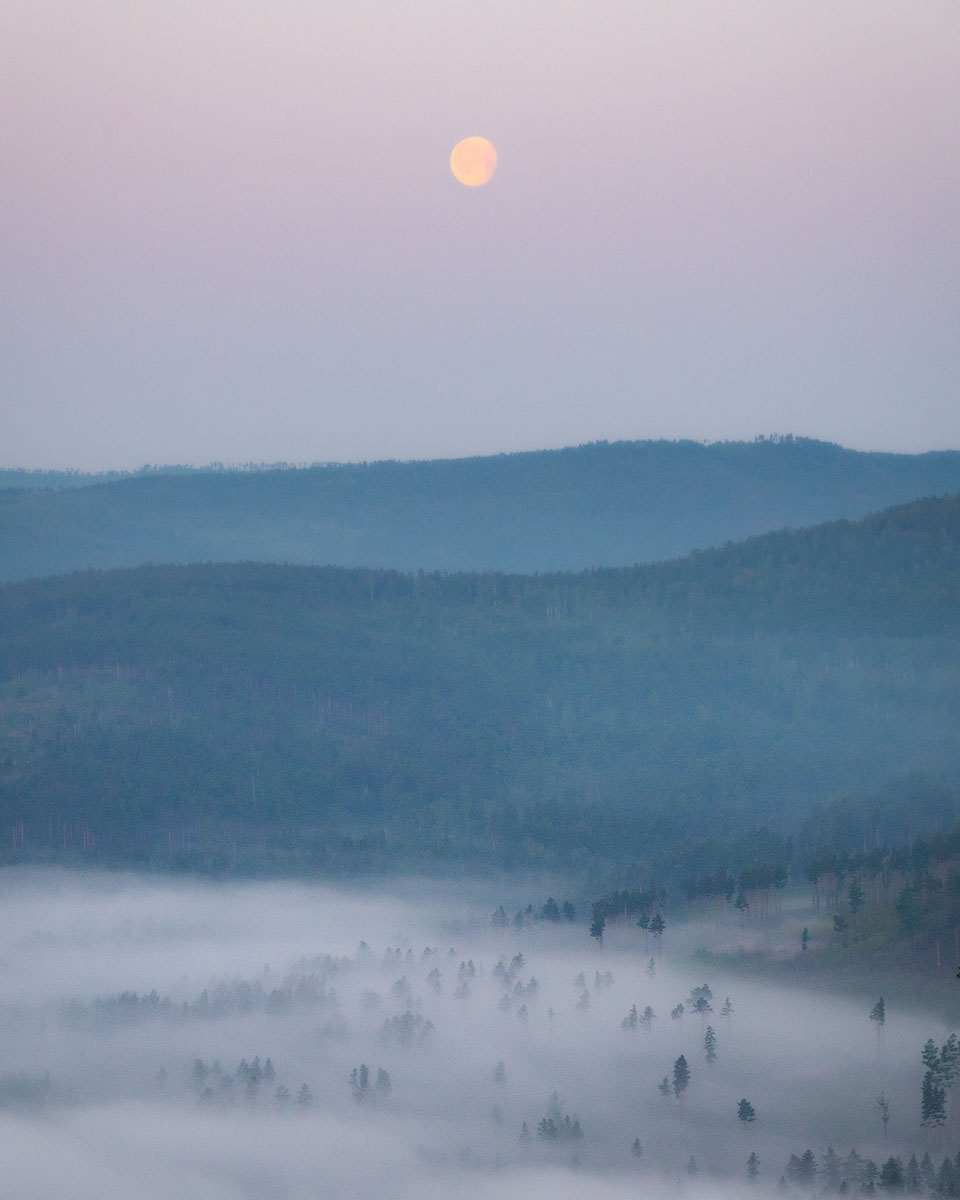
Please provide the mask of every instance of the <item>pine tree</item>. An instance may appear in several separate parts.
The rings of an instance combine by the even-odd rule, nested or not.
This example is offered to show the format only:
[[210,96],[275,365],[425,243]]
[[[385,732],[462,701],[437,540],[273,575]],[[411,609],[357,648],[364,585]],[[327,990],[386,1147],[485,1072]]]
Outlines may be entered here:
[[748,1158],[746,1164],[748,1180],[752,1183],[756,1181],[759,1173],[760,1159],[754,1150]]
[[884,1140],[886,1142],[887,1134],[887,1128],[890,1117],[890,1104],[889,1099],[885,1096],[885,1092],[881,1091],[880,1095],[877,1098],[876,1104],[880,1114],[880,1118],[883,1124]]
[[677,1099],[682,1102],[684,1094],[689,1084],[690,1076],[689,1069],[686,1058],[681,1054],[675,1062],[673,1069],[673,1089]]
[[878,1046],[882,1046],[884,1025],[885,1025],[885,1004],[882,995],[871,1009],[869,1016],[871,1021],[875,1023],[877,1032]]
[[816,1173],[816,1159],[812,1150],[808,1149],[800,1156],[791,1155],[787,1166],[786,1175],[788,1181],[796,1183],[804,1187],[811,1187],[815,1181]]
[[923,1078],[921,1097],[921,1123],[928,1127],[941,1127],[945,1122],[946,1093],[944,1088],[935,1082],[936,1078],[933,1072],[928,1070]]
[[932,1189],[935,1181],[935,1171],[929,1151],[925,1151],[924,1155],[920,1162],[919,1166],[922,1183],[927,1189]]
[[594,912],[590,927],[590,935],[598,940],[601,949],[602,951],[603,938],[606,922],[606,917],[596,904],[594,907]]
[[716,1035],[712,1027],[708,1025],[705,1033],[704,1042],[704,1046],[706,1061],[711,1065],[716,1061],[717,1055],[716,1050],[717,1042]]
[[905,1182],[905,1174],[903,1164],[899,1158],[892,1156],[880,1167],[879,1181],[881,1186],[886,1190],[898,1192],[904,1190]]
[[821,1177],[824,1182],[824,1190],[828,1192],[836,1192],[840,1185],[842,1174],[842,1161],[832,1146],[829,1146],[824,1154],[821,1169]]
[[756,1120],[756,1112],[754,1107],[746,1098],[739,1100],[737,1115],[739,1120],[742,1122],[745,1129],[748,1124]]
[[639,1137],[636,1136],[632,1144],[631,1151],[632,1155],[638,1159],[641,1159],[643,1153],[641,1143]]

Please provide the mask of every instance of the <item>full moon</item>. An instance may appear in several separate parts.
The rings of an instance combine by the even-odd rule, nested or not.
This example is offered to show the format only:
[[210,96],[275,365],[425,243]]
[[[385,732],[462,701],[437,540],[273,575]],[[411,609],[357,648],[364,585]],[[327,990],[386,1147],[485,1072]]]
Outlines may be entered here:
[[453,149],[450,156],[450,168],[455,178],[467,187],[477,187],[486,184],[492,177],[497,167],[498,159],[496,149],[488,139],[478,136],[473,136],[461,140]]

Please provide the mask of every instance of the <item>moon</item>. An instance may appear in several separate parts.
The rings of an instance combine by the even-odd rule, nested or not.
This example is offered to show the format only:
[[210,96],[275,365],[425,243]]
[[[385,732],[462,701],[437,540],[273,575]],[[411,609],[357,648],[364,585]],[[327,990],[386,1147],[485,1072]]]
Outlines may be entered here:
[[459,141],[450,154],[450,168],[455,178],[462,184],[469,187],[479,187],[489,182],[496,170],[498,162],[497,150],[488,139],[478,136],[472,136]]

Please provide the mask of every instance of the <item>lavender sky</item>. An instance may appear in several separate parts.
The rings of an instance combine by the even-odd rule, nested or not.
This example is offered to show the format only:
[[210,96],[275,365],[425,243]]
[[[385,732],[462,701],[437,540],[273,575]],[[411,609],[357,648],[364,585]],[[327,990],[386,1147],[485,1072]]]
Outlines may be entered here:
[[[0,465],[99,468],[166,462],[308,461],[451,456],[619,438],[735,438],[787,431],[873,449],[960,448],[960,7],[955,0],[392,0],[4,0],[0,19]],[[500,169],[487,187],[465,189],[450,176],[447,156],[457,140],[477,133],[496,143]]]

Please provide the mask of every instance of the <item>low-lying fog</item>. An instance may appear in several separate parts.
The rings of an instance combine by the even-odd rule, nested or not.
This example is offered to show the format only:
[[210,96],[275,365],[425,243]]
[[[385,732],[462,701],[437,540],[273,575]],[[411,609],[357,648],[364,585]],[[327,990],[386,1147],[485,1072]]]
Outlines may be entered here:
[[[661,956],[638,928],[612,931],[601,950],[580,912],[577,922],[492,929],[488,918],[504,896],[417,890],[399,898],[283,884],[223,885],[37,870],[0,871],[0,1144],[4,1196],[134,1200],[335,1197],[553,1197],[667,1195],[741,1196],[748,1185],[748,1157],[760,1158],[752,1195],[774,1192],[791,1155],[859,1152],[864,1161],[944,1153],[920,1125],[921,1047],[932,1036],[939,1046],[951,1032],[932,1014],[888,1007],[881,1045],[868,1003],[757,985],[693,964],[680,947],[696,945],[698,932],[667,930]],[[705,1016],[690,1011],[691,991],[706,983],[712,996]],[[677,1097],[675,1063],[682,1053],[689,1066],[689,1086]],[[851,1194],[870,1179],[846,1163]],[[737,1119],[742,1098],[754,1106],[756,1121]],[[705,1058],[706,1028],[714,1030],[716,1060]],[[886,1130],[876,1101],[882,1093],[891,1102]]]

